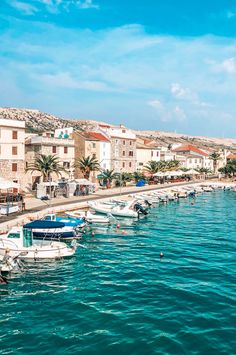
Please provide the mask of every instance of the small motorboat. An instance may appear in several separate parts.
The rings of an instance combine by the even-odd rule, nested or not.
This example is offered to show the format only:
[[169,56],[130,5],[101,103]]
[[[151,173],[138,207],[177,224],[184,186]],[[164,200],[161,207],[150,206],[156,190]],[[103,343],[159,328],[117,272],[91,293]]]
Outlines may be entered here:
[[114,216],[120,217],[131,218],[138,218],[141,214],[145,215],[148,214],[147,209],[142,206],[139,201],[135,200],[134,200],[127,202],[126,205],[114,205],[116,206],[103,204],[102,202],[92,201],[87,204],[94,210],[99,213],[106,214],[110,213]]
[[[7,255],[12,258],[18,258],[19,260],[23,260],[27,262],[46,262],[64,258],[73,256],[76,250],[76,247],[70,247],[65,243],[57,241],[39,240],[35,240],[33,231],[37,229],[36,224],[33,222],[21,227],[13,227],[7,234],[0,237],[0,254],[4,259]],[[48,223],[47,228],[50,229],[55,229],[55,227],[52,223],[51,227]]]
[[95,224],[108,224],[112,222],[110,221],[114,220],[114,217],[110,214],[109,213],[106,217],[93,213],[91,213],[91,211],[76,210],[77,211],[69,211],[65,212],[67,215],[71,217],[76,219],[77,218],[81,219],[82,218],[88,222],[88,223]]
[[28,228],[32,229],[34,239],[53,240],[70,240],[77,239],[81,237],[81,235],[76,229],[74,226],[67,226],[62,222],[53,221],[45,220],[36,220],[23,226],[24,228]]

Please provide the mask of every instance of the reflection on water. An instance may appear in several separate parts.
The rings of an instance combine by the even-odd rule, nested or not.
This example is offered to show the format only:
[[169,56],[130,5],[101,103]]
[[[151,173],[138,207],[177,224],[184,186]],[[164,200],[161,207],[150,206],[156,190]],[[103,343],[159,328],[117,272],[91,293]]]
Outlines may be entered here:
[[[138,221],[126,220],[119,220],[120,228],[115,225],[89,228],[81,241],[86,248],[79,248],[75,258],[44,265],[30,265],[23,273],[12,275],[9,285],[0,285],[0,354],[48,354],[52,351],[58,354],[176,354],[233,354],[236,347],[235,338],[235,283],[236,265],[235,261],[236,225],[235,217],[236,209],[236,193],[219,191],[197,197],[193,205],[189,199],[177,203],[173,202],[168,205],[161,205],[151,210],[149,216]],[[164,254],[164,258],[160,258],[161,250]]]

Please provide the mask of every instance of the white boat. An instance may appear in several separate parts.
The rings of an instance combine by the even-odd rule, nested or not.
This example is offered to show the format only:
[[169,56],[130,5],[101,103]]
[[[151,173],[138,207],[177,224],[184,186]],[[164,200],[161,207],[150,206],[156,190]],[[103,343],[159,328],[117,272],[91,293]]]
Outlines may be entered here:
[[75,211],[70,211],[64,212],[69,216],[75,218],[80,218],[78,219],[84,218],[88,223],[97,224],[109,224],[113,218],[113,217],[110,213],[107,217],[95,214],[96,213],[92,213],[89,211],[77,210]]
[[[75,252],[76,248],[69,247],[66,243],[61,242],[57,241],[39,240],[33,240],[33,230],[29,228],[19,227],[13,227],[7,234],[0,237],[0,254],[3,258],[7,256],[15,258],[17,257],[21,260],[29,262],[35,262],[50,261],[72,256]],[[34,225],[34,231],[35,229],[35,223]],[[50,228],[49,224],[47,228]]]
[[116,206],[104,204],[101,202],[94,201],[88,202],[88,205],[94,210],[99,213],[106,214],[110,213],[114,216],[132,218],[137,218],[142,214],[147,214],[147,212],[145,208],[135,199],[135,200],[128,201],[126,205],[114,205]]

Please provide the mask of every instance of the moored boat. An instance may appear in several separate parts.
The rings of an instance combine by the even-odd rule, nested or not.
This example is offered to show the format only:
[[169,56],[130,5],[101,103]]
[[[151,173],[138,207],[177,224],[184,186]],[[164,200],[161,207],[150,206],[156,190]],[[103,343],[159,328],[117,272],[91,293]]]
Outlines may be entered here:
[[[33,262],[50,261],[73,256],[75,252],[75,248],[70,247],[65,243],[57,241],[39,240],[35,240],[33,236],[33,230],[37,228],[35,228],[35,224],[31,223],[32,227],[29,222],[28,227],[13,227],[7,234],[0,237],[0,255],[5,257],[8,253],[9,257],[18,258],[25,261],[29,262]],[[50,228],[54,229],[54,225]],[[50,227],[48,224],[48,230]]]

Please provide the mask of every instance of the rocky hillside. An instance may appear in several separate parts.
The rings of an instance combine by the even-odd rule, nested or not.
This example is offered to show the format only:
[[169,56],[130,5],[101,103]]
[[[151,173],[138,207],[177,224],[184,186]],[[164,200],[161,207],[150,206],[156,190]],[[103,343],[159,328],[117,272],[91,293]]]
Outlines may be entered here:
[[[73,126],[76,129],[84,131],[93,129],[97,127],[98,123],[105,123],[91,120],[72,120],[64,119],[45,113],[39,111],[39,110],[10,108],[0,108],[0,118],[22,120],[26,121],[26,127],[28,132],[40,132],[54,130],[58,128],[69,127]],[[148,137],[156,140],[157,144],[168,146],[177,143],[191,143],[196,145],[203,149],[212,149],[227,148],[233,151],[236,151],[236,139],[225,139],[205,137],[201,137],[177,134],[173,132],[151,131],[133,131],[139,136]]]

